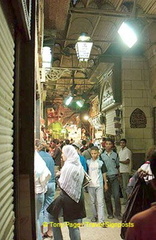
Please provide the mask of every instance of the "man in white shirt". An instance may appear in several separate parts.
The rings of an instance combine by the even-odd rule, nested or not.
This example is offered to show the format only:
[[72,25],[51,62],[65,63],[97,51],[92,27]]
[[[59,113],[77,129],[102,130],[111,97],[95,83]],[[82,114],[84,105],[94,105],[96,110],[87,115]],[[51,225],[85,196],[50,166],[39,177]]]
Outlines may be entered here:
[[127,199],[126,189],[128,184],[131,171],[132,161],[131,163],[132,159],[131,160],[132,155],[131,151],[128,149],[126,145],[127,143],[126,139],[121,139],[120,142],[121,150],[120,148],[119,154],[119,158],[120,168],[119,168],[121,176],[121,187],[124,200],[123,203],[124,204],[126,203]]
[[44,161],[37,151],[38,150],[35,150],[34,159],[34,169],[35,187],[35,193],[36,211],[36,224],[37,236],[37,240],[42,240],[42,236],[41,231],[39,217],[40,213],[44,200],[44,194],[47,190],[47,184],[50,179],[51,175],[51,174]]

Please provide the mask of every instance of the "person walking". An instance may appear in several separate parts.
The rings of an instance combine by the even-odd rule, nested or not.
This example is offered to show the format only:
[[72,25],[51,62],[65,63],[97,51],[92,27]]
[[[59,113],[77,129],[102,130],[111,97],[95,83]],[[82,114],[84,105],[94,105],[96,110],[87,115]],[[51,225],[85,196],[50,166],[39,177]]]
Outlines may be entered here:
[[82,140],[82,145],[80,149],[81,153],[87,149],[88,149],[87,142],[86,140]]
[[126,145],[127,143],[126,139],[121,139],[120,142],[120,146],[121,148],[119,152],[119,157],[120,169],[119,167],[120,175],[120,184],[122,192],[123,198],[123,203],[121,204],[125,205],[127,201],[127,195],[126,191],[130,176],[132,163],[132,154],[130,150],[128,149]]
[[[139,168],[129,180],[129,182],[127,186],[126,192],[129,197],[139,177],[142,177],[143,174],[144,179],[147,183],[151,180],[153,179],[153,175],[151,171],[150,164],[150,160],[151,156],[156,150],[156,145],[154,145],[149,148],[148,149],[146,153],[145,159],[145,163],[140,166]],[[145,172],[145,177],[144,175]],[[149,174],[146,174],[147,173]]]
[[62,149],[62,156],[64,163],[60,173],[60,177],[58,181],[61,191],[59,196],[52,202],[48,208],[49,215],[52,225],[54,240],[63,240],[63,237],[59,221],[59,217],[63,215],[64,220],[67,224],[69,231],[69,235],[71,240],[81,240],[79,226],[81,223],[82,218],[86,217],[86,213],[85,209],[83,192],[82,188],[82,184],[84,179],[84,170],[81,164],[79,156],[75,148],[71,145],[65,145]]
[[62,152],[60,147],[60,143],[58,139],[53,139],[50,144],[50,145],[52,149],[51,156],[53,157],[55,164],[56,170],[60,170],[61,168],[61,158]]
[[[156,218],[156,152],[153,152],[150,159],[150,168],[154,177],[150,182],[150,185],[152,189],[154,197],[154,202],[152,203],[150,208],[135,215],[131,218],[130,223],[132,226],[133,227],[129,227],[126,232],[126,236],[125,240],[152,240],[156,239],[156,230],[155,226]],[[148,176],[148,171],[147,174]]]
[[89,172],[88,171],[87,163],[85,158],[80,151],[80,145],[79,144],[74,142],[72,145],[73,146],[74,146],[77,151],[78,154],[80,158],[80,161],[85,171],[85,172]]
[[36,222],[37,240],[42,240],[42,235],[41,231],[40,222],[39,218],[40,214],[44,201],[44,195],[47,190],[47,184],[50,178],[51,178],[51,174],[44,161],[40,156],[37,150],[35,148],[34,159],[34,175],[35,181],[34,179],[35,185],[35,192],[36,218]]
[[[47,190],[45,194],[44,195],[44,200],[42,208],[40,214],[40,221],[42,228],[43,237],[51,237],[52,235],[52,231],[49,222],[50,222],[48,217],[49,215],[46,209],[54,199],[55,191],[55,177],[54,166],[55,164],[53,159],[46,151],[48,146],[47,146],[45,142],[38,142],[37,147],[38,152],[44,161],[51,174],[51,178],[49,180],[47,184]],[[44,227],[45,224],[45,229]]]
[[84,150],[82,153],[82,154],[85,158],[86,160],[91,159],[92,155],[91,157],[91,148],[95,145],[93,143],[89,143],[88,148],[89,149]]
[[104,163],[99,158],[99,151],[98,147],[94,146],[91,149],[91,157],[93,157],[89,160],[87,160],[88,169],[88,173],[91,179],[91,181],[88,186],[88,191],[90,198],[92,211],[93,217],[90,221],[94,222],[98,221],[103,227],[105,226],[104,223],[105,219],[104,214],[104,192],[103,181],[104,179],[105,189],[109,188],[108,187],[107,184],[106,175],[103,174],[107,172],[107,170]]
[[[108,189],[105,188],[105,193],[104,193],[107,211],[108,213],[108,219],[112,219],[115,216],[118,220],[122,220],[121,213],[120,193],[119,190],[119,179],[118,181],[119,173],[119,158],[117,153],[112,150],[114,145],[114,141],[112,139],[108,138],[107,137],[105,144],[105,149],[104,153],[101,154],[101,158],[104,162],[106,166],[107,171],[106,173],[108,184]],[[115,212],[113,215],[113,207],[111,198],[112,194],[114,199],[115,205]]]

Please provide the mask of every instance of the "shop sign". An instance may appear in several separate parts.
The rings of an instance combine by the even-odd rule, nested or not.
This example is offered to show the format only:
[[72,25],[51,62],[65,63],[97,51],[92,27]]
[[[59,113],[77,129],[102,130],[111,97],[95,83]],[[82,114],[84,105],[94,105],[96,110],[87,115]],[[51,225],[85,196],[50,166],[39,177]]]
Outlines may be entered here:
[[90,118],[89,121],[92,126],[94,126],[95,130],[96,129],[102,128],[102,126],[100,122],[100,116],[99,115],[94,118]]
[[103,81],[103,88],[101,90],[101,111],[104,111],[109,108],[115,105],[116,102],[113,94],[112,82],[113,78],[113,72],[111,71],[106,75],[104,76]]
[[122,89],[121,82],[121,58],[119,57],[113,57],[105,55],[106,56],[103,56],[99,59],[100,63],[99,65],[100,69],[105,69],[105,71],[100,76],[100,84],[101,82],[100,88],[100,92],[99,97],[100,107],[99,111],[101,112],[105,112],[105,111],[114,107],[119,104],[121,104],[121,87]]

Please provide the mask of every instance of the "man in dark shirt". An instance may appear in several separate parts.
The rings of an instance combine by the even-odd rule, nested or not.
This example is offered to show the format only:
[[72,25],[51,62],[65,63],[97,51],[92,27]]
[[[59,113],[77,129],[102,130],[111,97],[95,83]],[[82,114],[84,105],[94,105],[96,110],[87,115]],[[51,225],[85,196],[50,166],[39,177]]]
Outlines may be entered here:
[[86,140],[82,140],[82,147],[80,149],[81,153],[87,149],[88,149],[87,142]]
[[60,143],[58,139],[54,139],[53,141],[52,139],[51,145],[50,143],[52,150],[53,148],[53,150],[51,154],[51,155],[53,158],[55,162],[55,166],[58,166],[60,171],[61,166],[61,158],[62,152],[60,147]]

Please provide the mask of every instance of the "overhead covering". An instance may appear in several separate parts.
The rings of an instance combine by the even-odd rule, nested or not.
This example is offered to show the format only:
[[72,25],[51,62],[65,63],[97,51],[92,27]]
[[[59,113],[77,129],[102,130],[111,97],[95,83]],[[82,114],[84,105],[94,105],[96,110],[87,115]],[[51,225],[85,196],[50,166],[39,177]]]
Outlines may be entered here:
[[[58,1],[54,0],[47,0],[45,3],[45,30],[44,45],[52,47],[53,56],[52,69],[50,69],[46,82],[47,97],[45,101],[52,101],[57,98],[62,99],[69,95],[70,89],[73,85],[73,75],[74,79],[75,88],[77,91],[77,95],[86,97],[90,102],[90,98],[94,98],[99,93],[99,80],[101,79],[101,75],[107,71],[110,64],[104,62],[103,71],[98,72],[99,58],[103,55],[108,55],[112,57],[112,63],[114,57],[117,55],[121,56],[130,54],[142,55],[151,45],[155,43],[155,37],[152,33],[156,26],[156,1],[152,0],[141,0],[135,1],[131,0],[125,1],[127,0],[82,0],[76,1],[62,0]],[[136,45],[130,50],[128,50],[119,37],[117,32],[120,25],[128,18],[134,18],[138,20],[143,29],[141,33],[141,37]],[[93,42],[93,45],[90,57],[88,63],[80,63],[76,54],[75,45],[78,38],[82,32],[86,32],[91,38]]]

